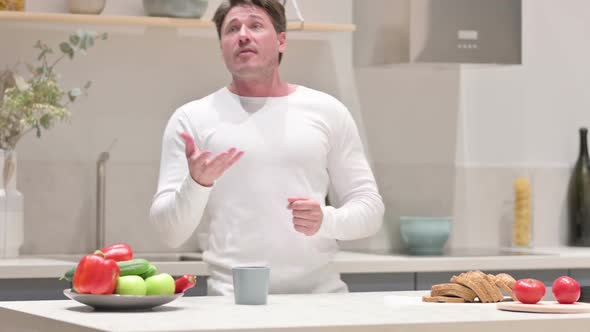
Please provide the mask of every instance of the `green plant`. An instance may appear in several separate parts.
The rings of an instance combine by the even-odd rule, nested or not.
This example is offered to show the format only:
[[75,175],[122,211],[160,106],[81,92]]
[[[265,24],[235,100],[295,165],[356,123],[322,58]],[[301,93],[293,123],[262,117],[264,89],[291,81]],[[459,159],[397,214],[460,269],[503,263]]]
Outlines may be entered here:
[[0,73],[0,149],[15,149],[17,143],[28,132],[35,130],[37,137],[41,137],[42,129],[48,130],[58,121],[68,120],[71,114],[68,108],[80,95],[86,94],[91,85],[89,80],[83,87],[66,90],[59,84],[60,77],[55,69],[57,64],[66,58],[73,60],[76,55],[85,54],[88,49],[93,46],[96,40],[107,40],[107,34],[98,34],[94,32],[79,31],[69,36],[68,40],[59,44],[59,53],[40,40],[33,47],[39,50],[36,65],[25,64],[29,74],[28,78],[19,75],[16,70],[19,65]]

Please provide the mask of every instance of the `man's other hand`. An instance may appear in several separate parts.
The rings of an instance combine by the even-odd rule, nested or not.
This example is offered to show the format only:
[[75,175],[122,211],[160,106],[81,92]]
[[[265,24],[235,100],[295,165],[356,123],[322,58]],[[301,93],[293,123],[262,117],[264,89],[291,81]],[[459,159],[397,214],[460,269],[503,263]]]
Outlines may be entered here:
[[299,197],[291,197],[287,199],[289,203],[287,208],[292,211],[294,226],[295,230],[308,236],[316,234],[320,228],[323,218],[323,212],[319,203],[311,199]]
[[184,132],[180,134],[185,143],[185,151],[189,167],[190,174],[193,180],[203,186],[208,187],[212,186],[216,180],[244,154],[244,151],[239,151],[233,147],[228,150],[217,155],[214,158],[210,159],[211,153],[210,151],[202,151],[196,146],[192,137],[188,133]]

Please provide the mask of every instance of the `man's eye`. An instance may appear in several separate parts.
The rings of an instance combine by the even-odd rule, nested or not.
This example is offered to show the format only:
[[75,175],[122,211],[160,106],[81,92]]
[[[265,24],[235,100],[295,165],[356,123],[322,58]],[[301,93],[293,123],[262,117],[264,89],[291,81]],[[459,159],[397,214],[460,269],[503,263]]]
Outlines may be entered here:
[[258,23],[256,23],[252,25],[252,29],[256,29],[257,30],[262,28],[262,24]]
[[236,26],[233,26],[229,28],[228,31],[229,32],[235,32],[239,30],[240,29]]

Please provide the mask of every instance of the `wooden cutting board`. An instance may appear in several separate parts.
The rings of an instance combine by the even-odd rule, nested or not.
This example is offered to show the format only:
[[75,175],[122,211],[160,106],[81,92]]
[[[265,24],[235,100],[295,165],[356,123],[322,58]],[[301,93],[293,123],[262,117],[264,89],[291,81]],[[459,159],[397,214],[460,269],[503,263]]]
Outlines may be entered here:
[[525,304],[518,302],[501,302],[497,304],[497,309],[503,310],[514,311],[526,312],[545,313],[590,313],[590,303],[577,302],[573,304],[560,304],[554,301],[542,301],[536,304]]

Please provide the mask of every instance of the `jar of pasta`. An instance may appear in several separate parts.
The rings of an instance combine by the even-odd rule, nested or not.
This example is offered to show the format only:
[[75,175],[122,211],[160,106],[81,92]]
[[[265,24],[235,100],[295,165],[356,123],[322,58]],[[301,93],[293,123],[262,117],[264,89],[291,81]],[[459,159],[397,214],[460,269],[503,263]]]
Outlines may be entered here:
[[512,243],[514,247],[532,247],[532,193],[530,181],[528,177],[519,177],[514,180],[514,211],[513,218]]
[[25,7],[25,0],[0,0],[0,10],[17,11],[24,11]]

